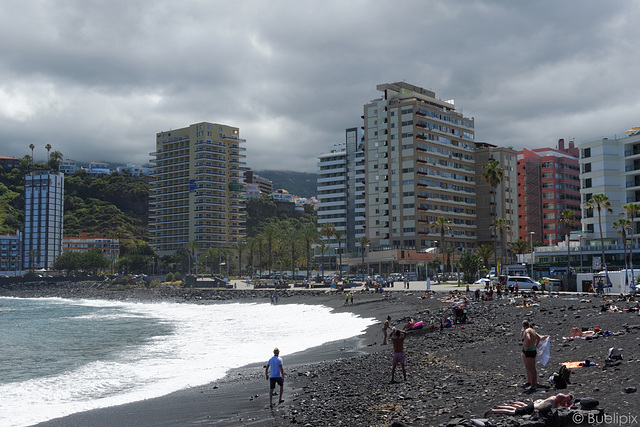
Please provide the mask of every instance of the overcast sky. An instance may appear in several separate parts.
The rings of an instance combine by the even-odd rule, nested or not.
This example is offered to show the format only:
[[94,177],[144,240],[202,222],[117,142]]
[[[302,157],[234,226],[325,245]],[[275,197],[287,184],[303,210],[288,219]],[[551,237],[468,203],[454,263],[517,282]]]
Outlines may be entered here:
[[344,141],[345,128],[362,125],[363,104],[380,96],[376,84],[403,81],[435,91],[439,99],[454,99],[457,110],[475,118],[476,140],[517,148],[555,147],[558,138],[581,140],[623,133],[640,122],[640,57],[637,46],[640,35],[640,2],[575,0],[563,1],[424,1],[244,1],[80,0],[56,1],[4,0],[0,11],[0,154],[21,157],[30,153],[29,144],[34,143],[36,161],[46,159],[46,143],[74,160],[148,163],[157,132],[206,120],[238,127],[247,149],[247,166],[257,169],[280,169],[315,172],[318,155],[329,151],[333,145]]

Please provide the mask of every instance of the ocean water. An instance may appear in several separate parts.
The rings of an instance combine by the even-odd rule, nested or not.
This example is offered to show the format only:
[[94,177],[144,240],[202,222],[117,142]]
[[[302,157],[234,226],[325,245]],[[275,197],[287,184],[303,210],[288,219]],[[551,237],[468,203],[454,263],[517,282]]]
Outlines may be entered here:
[[332,313],[328,306],[256,303],[225,303],[205,305],[168,303],[138,303],[90,300],[0,298],[0,426],[25,426],[82,411],[126,403],[164,395],[182,389],[207,383],[223,377],[228,370],[251,363],[267,361],[275,346],[279,347],[286,364],[286,355],[336,340],[357,336],[376,320],[345,313]]

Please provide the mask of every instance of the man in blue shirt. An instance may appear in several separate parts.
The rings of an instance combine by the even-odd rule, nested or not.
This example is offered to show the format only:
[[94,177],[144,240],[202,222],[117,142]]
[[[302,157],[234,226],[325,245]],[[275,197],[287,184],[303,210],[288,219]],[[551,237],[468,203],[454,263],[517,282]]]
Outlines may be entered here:
[[270,407],[273,407],[272,398],[275,389],[275,385],[279,384],[280,388],[280,392],[279,403],[285,402],[282,398],[283,393],[284,371],[282,359],[279,356],[279,349],[276,347],[273,351],[274,355],[267,363],[265,373],[267,378],[270,382]]

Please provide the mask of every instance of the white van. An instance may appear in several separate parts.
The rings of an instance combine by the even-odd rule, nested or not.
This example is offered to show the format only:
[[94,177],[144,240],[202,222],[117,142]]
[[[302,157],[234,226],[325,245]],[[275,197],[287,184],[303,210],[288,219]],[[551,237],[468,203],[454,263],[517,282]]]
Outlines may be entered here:
[[516,281],[520,290],[529,290],[538,291],[542,289],[542,287],[540,283],[533,280],[527,276],[508,276],[507,278],[506,287],[511,291],[513,291]]

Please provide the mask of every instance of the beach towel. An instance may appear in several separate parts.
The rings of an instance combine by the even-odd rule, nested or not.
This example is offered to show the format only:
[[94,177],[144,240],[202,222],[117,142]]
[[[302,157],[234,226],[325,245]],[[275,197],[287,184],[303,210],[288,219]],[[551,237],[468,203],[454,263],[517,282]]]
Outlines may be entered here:
[[543,340],[540,341],[536,349],[537,350],[536,359],[539,362],[544,366],[548,363],[550,356],[550,341],[549,336]]

